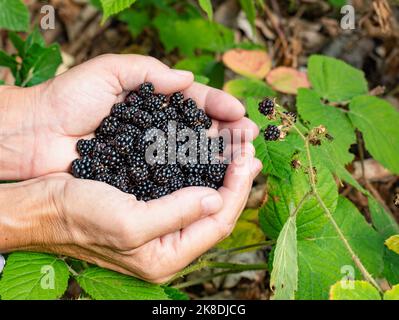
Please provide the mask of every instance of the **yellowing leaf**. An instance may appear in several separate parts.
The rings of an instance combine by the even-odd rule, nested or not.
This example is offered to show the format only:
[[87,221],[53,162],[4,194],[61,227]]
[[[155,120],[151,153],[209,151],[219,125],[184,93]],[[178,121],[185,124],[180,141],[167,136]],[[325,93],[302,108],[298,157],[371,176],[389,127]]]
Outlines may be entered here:
[[223,61],[226,66],[238,74],[252,78],[263,79],[267,74],[270,70],[271,66],[271,59],[265,51],[261,50],[251,50],[237,49],[233,49],[224,53],[223,57]]
[[280,92],[290,94],[297,94],[298,88],[309,88],[310,86],[306,73],[297,70],[293,68],[285,67],[277,67],[269,72],[265,80],[272,86],[272,88]]
[[389,238],[385,241],[385,245],[391,250],[398,254],[399,254],[399,233],[398,235],[394,235]]
[[369,283],[365,281],[357,280],[352,280],[348,281],[340,281],[331,286],[330,290],[329,299],[332,300],[381,300],[380,294],[376,288]]
[[384,294],[384,300],[399,300],[399,284],[393,286],[391,290],[387,290]]

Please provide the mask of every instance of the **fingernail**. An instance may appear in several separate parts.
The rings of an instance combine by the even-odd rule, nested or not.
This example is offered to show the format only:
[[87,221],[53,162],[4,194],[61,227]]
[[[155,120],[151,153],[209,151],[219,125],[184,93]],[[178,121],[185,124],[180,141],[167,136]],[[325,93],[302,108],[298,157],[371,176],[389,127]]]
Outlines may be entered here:
[[222,201],[221,196],[216,194],[212,194],[212,195],[205,196],[201,201],[202,212],[203,216],[209,215],[210,214],[215,213],[220,210],[223,204]]
[[186,77],[194,75],[192,73],[192,72],[184,70],[176,69],[171,69],[174,73],[180,76],[182,76]]

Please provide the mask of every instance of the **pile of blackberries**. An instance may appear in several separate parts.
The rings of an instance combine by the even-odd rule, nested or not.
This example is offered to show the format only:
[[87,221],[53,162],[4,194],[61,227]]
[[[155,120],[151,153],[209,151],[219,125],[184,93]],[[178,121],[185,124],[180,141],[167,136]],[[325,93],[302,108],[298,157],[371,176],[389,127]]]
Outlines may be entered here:
[[95,132],[95,138],[88,140],[78,140],[77,149],[81,158],[74,160],[72,164],[72,174],[77,178],[97,180],[111,185],[125,192],[135,195],[137,199],[146,201],[164,196],[184,187],[191,186],[202,186],[217,189],[222,185],[227,166],[222,156],[225,148],[223,137],[207,137],[206,130],[211,127],[212,121],[203,110],[198,108],[195,101],[191,98],[185,99],[181,92],[176,92],[169,96],[154,92],[154,86],[148,82],[140,85],[139,89],[128,94],[124,102],[115,104],[111,110],[111,114],[105,118]]

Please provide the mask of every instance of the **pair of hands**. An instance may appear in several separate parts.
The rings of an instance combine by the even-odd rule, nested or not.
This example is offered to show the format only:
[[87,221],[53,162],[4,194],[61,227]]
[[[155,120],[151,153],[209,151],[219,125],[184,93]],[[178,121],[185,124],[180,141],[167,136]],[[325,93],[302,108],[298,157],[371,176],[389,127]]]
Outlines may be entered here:
[[[193,260],[230,234],[239,215],[245,206],[252,182],[261,169],[261,162],[254,158],[254,148],[250,143],[258,133],[257,126],[245,117],[245,110],[238,100],[221,91],[193,82],[193,75],[189,72],[171,69],[154,58],[135,55],[104,55],[89,61],[41,85],[26,89],[7,87],[0,89],[5,113],[0,118],[0,175],[1,179],[27,179],[38,177],[24,182],[0,186],[0,202],[9,206],[0,215],[0,251],[23,250],[36,250],[72,256],[123,273],[136,276],[152,282],[160,283],[167,280]],[[177,91],[183,91],[185,96],[193,98],[214,120],[214,128],[246,131],[237,158],[228,168],[223,186],[217,191],[208,188],[192,187],[182,189],[160,199],[143,202],[135,200],[134,196],[124,193],[113,187],[97,181],[76,179],[67,173],[73,159],[77,157],[75,149],[77,140],[90,137],[103,118],[109,114],[112,105],[123,100],[127,93],[146,81],[152,82],[157,91],[168,94]],[[13,197],[17,203],[15,208],[8,208],[13,201],[8,197]]]

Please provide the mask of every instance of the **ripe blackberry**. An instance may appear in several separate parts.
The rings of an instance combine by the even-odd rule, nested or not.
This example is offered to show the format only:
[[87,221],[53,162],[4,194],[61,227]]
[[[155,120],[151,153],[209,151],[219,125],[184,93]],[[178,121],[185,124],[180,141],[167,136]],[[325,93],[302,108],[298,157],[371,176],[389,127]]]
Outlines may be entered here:
[[268,125],[264,133],[264,136],[265,140],[270,141],[274,141],[279,139],[281,133],[279,129],[276,125]]
[[145,181],[149,178],[149,170],[147,165],[144,160],[140,160],[140,161],[131,166],[128,171],[128,174],[132,182],[132,183],[136,185]]
[[156,111],[158,112],[154,112],[152,116],[153,126],[154,124],[157,128],[161,123],[166,122],[167,122],[168,119],[166,114],[162,111]]
[[127,95],[125,99],[125,103],[130,105],[132,104],[136,106],[138,105],[142,105],[143,101],[143,100],[136,92],[132,91]]
[[205,164],[196,163],[194,164],[189,164],[182,166],[182,170],[185,174],[186,175],[190,175],[201,176],[205,173],[207,169],[207,165]]
[[141,130],[135,126],[131,124],[126,124],[119,127],[118,132],[118,133],[122,134],[126,134],[130,136],[134,139],[137,139],[141,134]]
[[114,135],[117,131],[120,123],[119,122],[117,118],[112,116],[107,116],[102,122],[97,132],[100,135],[109,136]]
[[89,155],[93,152],[94,147],[96,143],[96,139],[94,138],[90,140],[81,139],[77,141],[77,150],[79,154],[81,157]]
[[124,114],[126,111],[128,107],[127,106],[125,103],[118,103],[114,105],[111,110],[111,115],[119,119],[119,120],[123,120],[124,118]]
[[211,188],[217,190],[220,186],[211,181],[206,181],[205,184],[206,187]]
[[267,97],[259,103],[259,107],[258,108],[259,112],[267,116],[272,115],[274,112],[275,104],[273,100],[271,98]]
[[208,179],[209,180],[215,183],[217,183],[221,182],[224,178],[226,172],[227,166],[228,165],[222,164],[210,164],[207,169],[207,175],[206,175]]
[[156,96],[162,103],[166,103],[167,101],[167,96],[165,94],[159,93],[157,94],[156,95]]
[[112,175],[111,175],[110,179],[109,184],[115,187],[124,192],[128,192],[129,188],[129,181],[126,174],[124,174],[120,172],[117,173]]
[[175,177],[181,175],[181,171],[179,167],[176,165],[166,165],[155,169],[153,175],[153,181],[158,184],[160,185],[164,185],[166,184]]
[[206,181],[203,180],[201,176],[191,175],[187,176],[185,178],[184,186],[188,187],[191,186],[201,186],[206,187],[207,185]]
[[167,120],[177,120],[178,118],[178,114],[175,108],[171,106],[169,106],[163,110],[167,118]]
[[151,194],[151,198],[153,199],[157,199],[167,195],[171,193],[169,186],[155,186],[152,190]]
[[155,96],[151,96],[145,100],[144,105],[144,110],[151,112],[158,111],[156,110],[161,110],[163,106],[163,102],[157,97]]
[[173,192],[178,190],[182,188],[183,188],[185,180],[184,175],[178,175],[168,182],[168,185],[170,192]]
[[136,196],[137,200],[142,200],[146,201],[150,199],[151,199],[151,193],[154,187],[154,183],[152,181],[148,180],[147,180],[142,183],[142,184],[134,186],[131,190],[130,192],[134,195]]
[[216,138],[209,138],[209,152],[216,155],[217,154],[223,154],[225,149],[225,144],[224,140],[222,136],[220,136]]
[[108,146],[101,152],[103,153],[99,154],[99,159],[102,165],[106,167],[118,170],[123,167],[124,162],[122,157],[120,153],[118,153],[112,146]]
[[148,98],[152,96],[154,92],[154,88],[153,84],[149,82],[144,82],[146,83],[142,83],[139,88],[139,95],[143,98]]
[[127,134],[119,134],[115,139],[115,147],[117,151],[123,154],[127,154],[133,152],[135,145],[135,139],[131,136]]
[[132,119],[132,124],[133,124],[140,128],[147,128],[151,127],[152,123],[152,117],[148,112],[140,110],[138,110],[133,114]]
[[85,156],[80,159],[75,159],[72,163],[72,173],[74,177],[84,179],[90,179],[93,177],[92,174],[93,173],[92,166],[92,160],[89,156]]
[[176,92],[172,94],[169,99],[169,104],[174,107],[178,107],[183,101],[184,99],[184,95],[180,92]]

